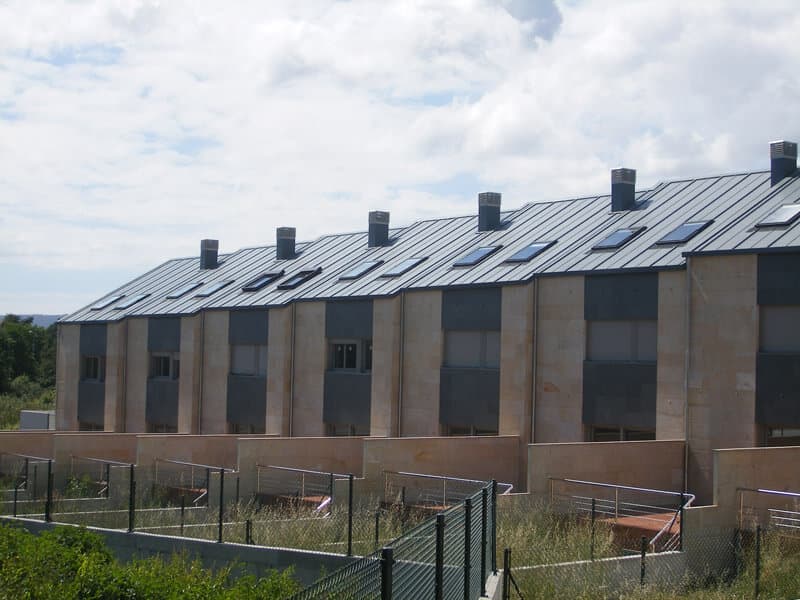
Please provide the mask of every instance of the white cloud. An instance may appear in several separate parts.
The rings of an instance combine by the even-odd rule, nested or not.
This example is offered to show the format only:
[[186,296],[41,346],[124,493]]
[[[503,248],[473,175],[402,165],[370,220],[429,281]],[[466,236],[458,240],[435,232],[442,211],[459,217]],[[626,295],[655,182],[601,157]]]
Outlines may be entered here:
[[[520,0],[247,2],[237,3],[120,0],[90,2],[0,3],[0,266],[32,268],[143,270],[171,256],[195,254],[200,237],[220,237],[223,250],[273,242],[276,225],[296,225],[303,240],[334,231],[364,229],[368,209],[389,208],[395,225],[430,216],[472,213],[478,188],[466,195],[434,185],[464,176],[503,191],[505,205],[605,191],[611,166],[637,167],[642,186],[666,178],[767,167],[767,141],[800,136],[793,112],[800,94],[796,65],[800,56],[795,40],[800,24],[794,2],[637,2]],[[28,311],[34,297],[21,286],[3,295],[0,310]],[[81,290],[53,289],[53,302],[62,301]],[[53,305],[50,312],[67,312],[77,305]]]

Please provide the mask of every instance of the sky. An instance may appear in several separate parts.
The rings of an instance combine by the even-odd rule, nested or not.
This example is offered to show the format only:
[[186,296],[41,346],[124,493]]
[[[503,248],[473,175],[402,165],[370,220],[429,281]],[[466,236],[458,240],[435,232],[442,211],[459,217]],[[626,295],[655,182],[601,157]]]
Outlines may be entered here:
[[169,258],[198,255],[201,238],[220,239],[220,252],[275,243],[275,227],[294,226],[300,242],[331,233],[365,230],[369,210],[390,210],[392,227],[422,219],[476,213],[479,191],[501,191],[505,209],[528,203],[608,192],[611,168],[636,168],[639,189],[672,179],[769,168],[768,142],[777,139],[800,141],[800,43],[800,15],[795,1],[679,0],[354,0],[254,1],[152,0],[60,1],[0,0],[0,312],[64,314],[74,311]]

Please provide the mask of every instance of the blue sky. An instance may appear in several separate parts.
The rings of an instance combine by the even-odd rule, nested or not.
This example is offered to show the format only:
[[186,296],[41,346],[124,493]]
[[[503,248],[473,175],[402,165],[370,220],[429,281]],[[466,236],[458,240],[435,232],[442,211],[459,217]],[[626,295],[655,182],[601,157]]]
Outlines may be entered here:
[[69,313],[171,257],[196,255],[202,238],[219,238],[222,251],[273,243],[276,226],[296,226],[299,239],[366,228],[368,210],[389,210],[395,226],[422,218],[475,212],[479,191],[502,191],[504,207],[606,191],[611,167],[636,167],[641,187],[671,178],[767,168],[769,140],[800,139],[798,70],[800,18],[795,2],[694,1],[414,0],[333,0],[238,2],[128,0],[31,2],[10,0],[0,7],[0,313]]

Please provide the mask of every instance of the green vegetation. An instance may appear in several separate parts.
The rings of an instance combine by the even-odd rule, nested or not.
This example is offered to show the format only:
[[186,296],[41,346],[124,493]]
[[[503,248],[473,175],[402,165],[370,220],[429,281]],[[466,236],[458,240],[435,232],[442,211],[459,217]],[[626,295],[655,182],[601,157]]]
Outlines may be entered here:
[[69,600],[74,599],[198,599],[286,599],[299,590],[299,585],[291,578],[291,571],[275,572],[264,578],[245,575],[234,577],[235,567],[213,572],[180,554],[167,560],[152,558],[137,560],[125,565],[118,563],[104,544],[101,537],[84,529],[62,526],[37,536],[12,526],[0,526],[0,598]]
[[46,328],[33,325],[31,318],[21,319],[14,315],[6,315],[0,324],[0,429],[16,429],[19,425],[19,411],[23,409],[53,409],[55,400],[56,324]]

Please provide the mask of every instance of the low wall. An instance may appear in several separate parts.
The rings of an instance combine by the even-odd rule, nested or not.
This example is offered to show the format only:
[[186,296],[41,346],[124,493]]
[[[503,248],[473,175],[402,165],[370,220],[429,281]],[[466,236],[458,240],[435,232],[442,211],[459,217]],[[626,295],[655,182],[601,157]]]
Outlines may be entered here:
[[534,494],[548,494],[550,477],[575,479],[672,491],[683,490],[684,470],[684,442],[679,440],[668,441],[651,441],[533,444],[528,445],[528,491]]
[[[322,574],[328,574],[352,562],[358,558],[309,551],[273,548],[227,543],[221,544],[210,541],[161,536],[138,532],[130,533],[103,529],[87,528],[101,535],[117,559],[124,562],[155,555],[168,556],[175,553],[185,552],[190,556],[199,558],[205,567],[217,569],[224,567],[235,561],[247,572],[260,576],[273,569],[282,570],[293,566],[295,577],[304,587],[319,579]],[[0,517],[5,522],[15,522],[34,534],[54,528],[56,524],[29,520]]]
[[41,431],[34,432],[16,431],[4,431],[0,433],[0,452],[5,453],[9,453],[31,455],[44,458],[53,458],[53,440],[55,433],[54,431],[47,432]]
[[237,447],[239,436],[233,435],[212,435],[160,434],[143,435],[139,434],[138,438],[136,463],[138,468],[151,468],[157,458],[175,460],[229,468],[235,468],[237,464]]
[[319,438],[243,438],[238,441],[238,464],[241,475],[240,484],[240,493],[243,498],[255,492],[257,487],[257,465],[272,465],[346,474],[352,473],[357,476],[361,476],[364,444],[364,438],[354,437],[321,437]]
[[[137,434],[109,433],[87,433],[77,434],[57,434],[53,436],[54,477],[56,487],[61,487],[66,478],[71,474],[71,457],[95,458],[128,463],[136,462],[137,455]],[[102,468],[98,464],[98,469]]]
[[383,471],[398,471],[486,480],[493,479],[519,487],[517,479],[520,456],[520,442],[518,436],[473,436],[469,437],[370,438],[364,439],[363,474],[371,486],[376,486],[372,493],[379,493],[383,488]]

